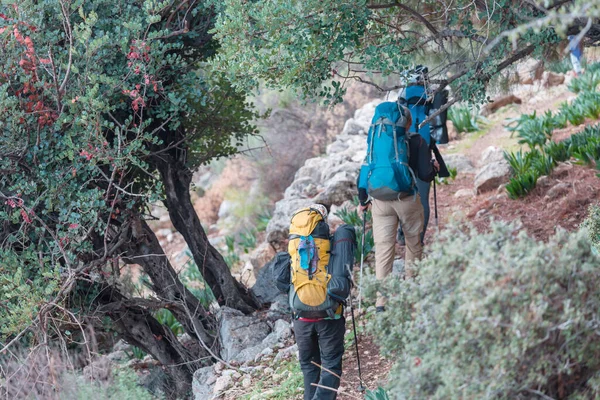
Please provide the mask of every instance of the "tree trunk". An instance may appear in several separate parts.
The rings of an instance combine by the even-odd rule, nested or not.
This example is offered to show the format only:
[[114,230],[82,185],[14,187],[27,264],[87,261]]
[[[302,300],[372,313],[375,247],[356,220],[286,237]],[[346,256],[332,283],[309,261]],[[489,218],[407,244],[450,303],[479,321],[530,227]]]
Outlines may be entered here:
[[207,283],[211,288],[219,304],[234,308],[246,313],[252,313],[259,305],[257,299],[237,281],[233,277],[221,254],[211,245],[196,213],[192,204],[189,191],[192,175],[191,171],[184,165],[163,154],[154,160],[161,174],[166,193],[166,204],[171,220],[178,231],[182,234],[190,249],[199,270]]
[[[151,355],[163,365],[170,381],[167,389],[172,389],[171,393],[166,393],[169,398],[189,398],[191,394],[191,384],[194,371],[202,367],[200,363],[177,339],[168,327],[161,325],[144,305],[145,299],[129,299],[119,292],[116,287],[105,284],[93,283],[94,289],[99,292],[94,298],[95,312],[109,316],[113,322],[115,330],[130,344],[142,349]],[[80,286],[90,286],[87,281]]]
[[[197,298],[183,285],[160,245],[154,233],[143,219],[138,219],[133,222],[130,236],[132,240],[124,246],[126,251],[123,260],[128,263],[133,263],[141,265],[144,271],[152,281],[152,289],[161,300],[169,303],[166,307],[182,325],[187,333],[193,337],[199,337],[207,347],[212,348],[216,345],[215,338],[207,332],[216,326],[214,318],[210,317]],[[205,350],[204,355],[208,354]],[[199,320],[200,324],[195,322]]]

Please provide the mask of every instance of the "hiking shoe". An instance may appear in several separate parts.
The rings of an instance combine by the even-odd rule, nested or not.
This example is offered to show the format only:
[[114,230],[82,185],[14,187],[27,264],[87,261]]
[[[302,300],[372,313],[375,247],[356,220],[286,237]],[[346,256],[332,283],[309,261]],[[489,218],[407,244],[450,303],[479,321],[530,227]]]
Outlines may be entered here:
[[376,309],[376,313],[381,313],[385,311],[385,307],[383,306],[377,306]]

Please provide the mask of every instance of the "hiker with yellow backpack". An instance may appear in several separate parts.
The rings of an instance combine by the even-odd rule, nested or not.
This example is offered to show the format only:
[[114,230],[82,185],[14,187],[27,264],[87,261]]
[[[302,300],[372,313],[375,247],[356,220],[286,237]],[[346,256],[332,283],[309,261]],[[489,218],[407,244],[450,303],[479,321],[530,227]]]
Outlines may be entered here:
[[280,291],[288,293],[290,306],[293,313],[293,326],[299,353],[299,359],[304,381],[304,400],[336,400],[342,370],[342,358],[344,351],[345,320],[343,311],[352,286],[352,273],[356,243],[356,234],[353,226],[341,225],[331,237],[327,219],[329,208],[322,204],[313,204],[295,212],[292,217],[289,232],[288,252],[278,253],[274,269],[276,284]]

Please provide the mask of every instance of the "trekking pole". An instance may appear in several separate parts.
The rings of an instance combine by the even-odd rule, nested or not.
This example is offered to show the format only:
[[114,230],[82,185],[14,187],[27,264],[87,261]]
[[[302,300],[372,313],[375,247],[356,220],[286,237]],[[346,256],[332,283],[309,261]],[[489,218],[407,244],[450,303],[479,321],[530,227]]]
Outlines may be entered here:
[[362,379],[361,368],[359,352],[358,343],[358,338],[356,328],[355,316],[354,312],[354,308],[352,304],[351,298],[350,300],[350,306],[353,325],[354,338],[355,344],[356,353],[358,369],[359,383],[359,387],[356,389],[360,392],[364,392],[367,388],[365,387]]
[[362,229],[361,252],[360,272],[359,289],[359,314],[362,310],[361,306],[362,298],[363,276],[364,257],[365,257],[364,250],[365,252],[365,243],[366,223],[366,219],[367,211],[366,208],[363,212]]
[[[434,167],[435,173],[433,182],[434,196],[434,209],[435,215],[434,222],[436,227],[440,227],[438,225],[438,216],[437,201],[436,182],[436,178],[438,174],[438,172]],[[432,165],[434,161],[435,160],[432,160]]]

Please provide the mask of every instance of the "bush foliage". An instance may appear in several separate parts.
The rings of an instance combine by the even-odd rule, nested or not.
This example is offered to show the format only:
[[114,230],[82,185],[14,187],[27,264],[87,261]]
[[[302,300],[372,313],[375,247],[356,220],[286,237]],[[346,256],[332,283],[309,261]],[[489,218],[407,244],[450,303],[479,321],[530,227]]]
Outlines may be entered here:
[[378,338],[383,351],[398,357],[390,375],[391,397],[398,399],[495,399],[553,398],[583,399],[600,397],[600,340],[598,336],[600,304],[600,258],[592,253],[589,239],[585,231],[572,234],[561,231],[546,243],[533,240],[516,224],[493,223],[488,233],[480,234],[472,228],[454,226],[442,232],[440,240],[433,244],[430,256],[420,263],[420,273],[416,281],[389,280],[382,289],[389,297],[388,310],[371,323],[370,328]]

